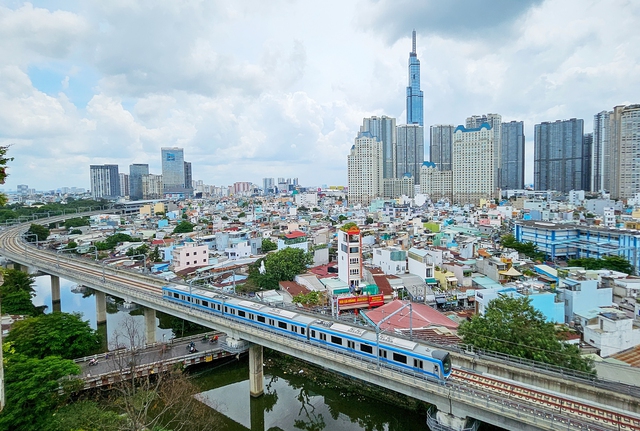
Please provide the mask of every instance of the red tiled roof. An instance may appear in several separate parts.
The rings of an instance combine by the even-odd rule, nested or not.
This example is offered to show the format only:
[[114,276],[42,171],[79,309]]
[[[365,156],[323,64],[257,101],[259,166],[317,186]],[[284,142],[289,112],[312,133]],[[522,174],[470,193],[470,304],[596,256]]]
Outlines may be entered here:
[[321,265],[308,269],[308,271],[315,275],[319,278],[331,278],[337,276],[337,272],[329,272],[327,268],[333,268],[337,267],[337,262],[331,262],[325,265]]
[[[417,303],[411,304],[411,315],[408,307],[399,312],[381,324],[381,329],[409,329],[410,325],[415,329],[424,329],[435,326],[440,326],[452,329],[456,329],[458,324],[444,315],[444,314],[426,305]],[[366,312],[366,316],[374,322],[377,323],[387,317],[401,308],[405,303],[399,300],[395,300],[375,309]]]
[[279,283],[280,289],[288,292],[292,297],[301,294],[306,294],[310,292],[310,290],[304,286],[298,283],[291,281],[280,281]]
[[283,235],[288,239],[293,239],[301,237],[305,237],[307,235],[303,232],[299,231],[292,231],[291,233]]

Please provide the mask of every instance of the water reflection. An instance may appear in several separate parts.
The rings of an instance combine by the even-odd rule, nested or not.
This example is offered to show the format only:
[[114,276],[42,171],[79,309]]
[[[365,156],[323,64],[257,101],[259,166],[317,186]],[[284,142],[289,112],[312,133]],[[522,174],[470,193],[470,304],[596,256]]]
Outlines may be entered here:
[[[400,407],[361,397],[351,396],[332,387],[318,384],[303,374],[290,375],[278,370],[269,370],[270,375],[265,375],[265,391],[262,397],[253,400],[249,394],[248,365],[246,359],[221,369],[217,369],[214,376],[204,377],[200,375],[199,380],[206,383],[210,382],[215,387],[199,394],[199,398],[208,405],[228,418],[225,429],[233,431],[267,431],[275,430],[292,431],[301,430],[310,431],[333,430],[376,430],[380,431],[403,430],[418,430],[422,431],[426,429],[425,418],[418,414]],[[229,381],[228,375],[235,376]]]
[[[76,284],[68,280],[60,279],[61,311],[71,313],[76,312],[82,314],[82,319],[88,321],[91,328],[103,331],[104,327],[98,328],[96,320],[96,301],[92,290],[79,288]],[[118,332],[122,332],[122,325],[125,319],[129,316],[134,319],[135,324],[144,332],[145,325],[143,313],[143,309],[136,306],[109,299],[107,303],[107,319],[106,330],[107,346],[112,347],[112,343],[115,339]],[[34,289],[36,294],[32,302],[37,306],[46,305],[46,313],[52,312],[53,308],[51,290],[51,277],[47,275],[35,277]],[[156,324],[156,340],[170,339],[174,336],[171,329],[161,329]]]

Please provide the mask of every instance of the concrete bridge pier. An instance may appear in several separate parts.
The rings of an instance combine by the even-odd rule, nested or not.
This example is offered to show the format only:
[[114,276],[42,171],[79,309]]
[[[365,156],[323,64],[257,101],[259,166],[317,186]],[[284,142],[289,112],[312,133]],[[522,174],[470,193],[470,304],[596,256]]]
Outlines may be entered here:
[[147,344],[151,344],[156,342],[156,310],[151,308],[145,307],[144,309],[145,331],[145,339]]
[[106,306],[106,294],[103,292],[95,291],[96,303],[96,317],[97,325],[106,324],[107,317]]
[[52,304],[52,308],[53,312],[60,312],[61,310],[60,282],[60,278],[54,275],[50,275],[51,282]]
[[263,363],[263,347],[259,345],[254,344],[249,349],[250,390],[251,397],[260,397],[264,392]]

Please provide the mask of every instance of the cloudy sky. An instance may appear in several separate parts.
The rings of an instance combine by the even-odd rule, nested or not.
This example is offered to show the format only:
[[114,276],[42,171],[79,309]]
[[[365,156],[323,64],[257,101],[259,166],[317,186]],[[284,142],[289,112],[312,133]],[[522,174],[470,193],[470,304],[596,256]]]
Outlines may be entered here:
[[263,177],[298,177],[302,185],[346,184],[346,157],[364,116],[390,115],[405,123],[405,92],[412,28],[417,30],[426,124],[461,124],[469,114],[500,113],[505,121],[524,120],[528,153],[526,179],[532,181],[533,124],[575,117],[585,119],[585,132],[592,131],[593,114],[618,104],[640,103],[640,2],[633,0],[537,0],[533,1],[491,0],[321,0],[247,0],[239,1],[185,0],[33,1],[0,0],[0,145],[11,145],[9,155],[14,157],[4,189],[8,191],[23,183],[42,191],[67,186],[89,187],[89,164],[116,163],[124,173],[132,163],[148,163],[152,173],[160,173],[160,147],[183,146],[186,160],[193,162],[193,177],[208,184],[227,185],[239,180],[261,183]]

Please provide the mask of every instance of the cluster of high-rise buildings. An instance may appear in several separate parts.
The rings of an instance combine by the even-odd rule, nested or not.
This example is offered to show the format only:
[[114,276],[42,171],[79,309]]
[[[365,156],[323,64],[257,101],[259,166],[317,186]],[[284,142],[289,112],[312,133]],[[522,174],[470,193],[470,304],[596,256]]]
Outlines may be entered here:
[[162,175],[150,174],[148,164],[130,164],[129,169],[129,174],[119,172],[119,166],[114,164],[96,165],[90,165],[91,194],[93,199],[116,199],[120,197],[127,197],[131,200],[171,198],[183,198],[191,196],[193,189],[193,184],[191,163],[184,160],[184,148],[172,147],[162,147],[161,151],[162,163]]
[[[420,63],[416,53],[416,31],[412,35],[412,50],[409,56],[409,81],[406,90],[407,125],[396,125],[396,119],[386,116],[365,118],[348,156],[348,197],[351,204],[368,204],[379,198],[394,198],[404,195],[412,197],[417,193],[429,195],[432,200],[446,199],[459,204],[474,203],[501,197],[501,191],[523,189],[525,185],[525,138],[523,121],[504,122],[499,114],[474,115],[467,118],[464,125],[434,125],[430,127],[428,152],[424,151],[423,93],[420,89]],[[573,190],[609,192],[612,198],[630,198],[640,191],[640,129],[640,105],[616,106],[612,111],[604,111],[595,115],[593,133],[584,134],[584,120],[575,118],[542,123],[534,125],[534,189],[567,193]]]

